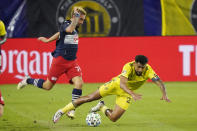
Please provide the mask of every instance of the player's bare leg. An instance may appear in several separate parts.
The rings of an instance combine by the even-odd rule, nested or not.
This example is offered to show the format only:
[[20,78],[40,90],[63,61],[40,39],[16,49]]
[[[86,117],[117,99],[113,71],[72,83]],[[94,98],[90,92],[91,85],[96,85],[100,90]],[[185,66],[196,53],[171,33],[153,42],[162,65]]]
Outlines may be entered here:
[[53,122],[56,123],[60,118],[63,114],[67,113],[72,110],[73,110],[77,107],[84,103],[90,102],[96,100],[100,99],[101,98],[102,98],[99,92],[99,90],[98,90],[94,92],[93,93],[86,96],[83,96],[75,100],[76,101],[71,102],[68,104],[63,108],[58,110],[53,117]]
[[73,77],[72,79],[73,85],[74,83],[74,88],[78,89],[82,89],[83,83],[82,77],[80,76],[75,76],[77,77]]
[[[72,78],[72,82],[74,86],[74,88],[72,92],[72,101],[74,101],[79,98],[82,94],[82,91],[83,81],[81,76],[77,76]],[[67,116],[72,119],[76,118],[75,117],[75,110],[70,110],[72,111],[67,112]]]
[[102,113],[103,111],[107,117],[113,122],[116,122],[124,113],[126,111],[119,106],[117,105],[116,104],[114,110],[109,109],[105,106],[104,105],[101,109]]
[[93,101],[97,100],[102,98],[100,94],[99,90],[96,91],[86,96],[83,96],[78,99],[76,99],[73,103],[76,107],[81,105],[82,104]]
[[18,90],[23,88],[28,84],[30,84],[42,89],[47,90],[53,89],[52,88],[55,84],[56,83],[52,83],[48,78],[46,81],[42,79],[35,79],[28,77],[30,76],[25,76],[23,80],[17,84],[19,85],[17,87]]
[[3,114],[3,106],[4,105],[0,104],[0,118]]

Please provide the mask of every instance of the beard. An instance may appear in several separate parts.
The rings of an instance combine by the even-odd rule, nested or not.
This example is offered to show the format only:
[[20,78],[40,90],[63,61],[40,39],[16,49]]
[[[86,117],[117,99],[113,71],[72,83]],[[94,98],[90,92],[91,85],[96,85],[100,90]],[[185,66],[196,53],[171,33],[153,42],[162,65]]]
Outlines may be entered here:
[[135,71],[135,72],[137,76],[141,76],[142,74],[142,72],[139,72]]

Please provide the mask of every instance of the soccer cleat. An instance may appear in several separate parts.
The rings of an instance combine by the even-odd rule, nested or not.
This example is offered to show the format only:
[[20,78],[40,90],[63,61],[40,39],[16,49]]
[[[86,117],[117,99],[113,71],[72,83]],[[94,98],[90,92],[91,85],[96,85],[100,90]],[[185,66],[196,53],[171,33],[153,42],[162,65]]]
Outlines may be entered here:
[[57,122],[64,113],[63,113],[61,109],[59,109],[55,114],[53,117],[53,122],[56,123],[57,123]]
[[75,117],[75,110],[71,110],[66,113],[66,114],[69,118],[74,119]]
[[27,79],[31,77],[28,76],[25,76],[23,80],[22,81],[18,83],[17,88],[19,90],[23,88],[27,85]]
[[105,106],[104,101],[100,101],[97,105],[92,108],[91,108],[90,112],[96,112],[100,110],[102,106],[103,108],[104,104]]

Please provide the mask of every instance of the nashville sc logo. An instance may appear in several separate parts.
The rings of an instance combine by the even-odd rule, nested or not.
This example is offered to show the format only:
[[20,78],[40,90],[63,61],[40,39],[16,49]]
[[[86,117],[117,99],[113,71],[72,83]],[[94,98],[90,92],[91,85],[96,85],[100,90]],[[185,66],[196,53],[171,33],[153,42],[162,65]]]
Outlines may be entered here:
[[197,0],[194,0],[192,7],[191,13],[191,17],[192,23],[194,27],[196,32],[197,32]]
[[102,36],[100,37],[107,36],[118,36],[120,32],[120,28],[121,23],[120,18],[120,13],[118,8],[114,2],[113,0],[61,0],[58,6],[56,14],[56,22],[58,26],[58,28],[62,22],[66,19],[70,19],[71,10],[76,6],[80,6],[84,8],[86,10],[87,14],[86,19],[83,24],[83,25],[79,27],[79,36],[84,37],[95,37]]

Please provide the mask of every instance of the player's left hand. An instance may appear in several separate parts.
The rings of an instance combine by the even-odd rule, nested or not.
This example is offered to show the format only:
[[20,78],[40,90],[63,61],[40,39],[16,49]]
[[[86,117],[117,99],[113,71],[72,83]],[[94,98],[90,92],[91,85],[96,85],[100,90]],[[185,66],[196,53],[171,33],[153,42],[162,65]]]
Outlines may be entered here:
[[165,100],[167,102],[171,102],[171,100],[166,96],[161,96],[163,97],[159,100]]
[[44,43],[48,43],[48,39],[44,37],[39,37],[38,40],[44,42]]

